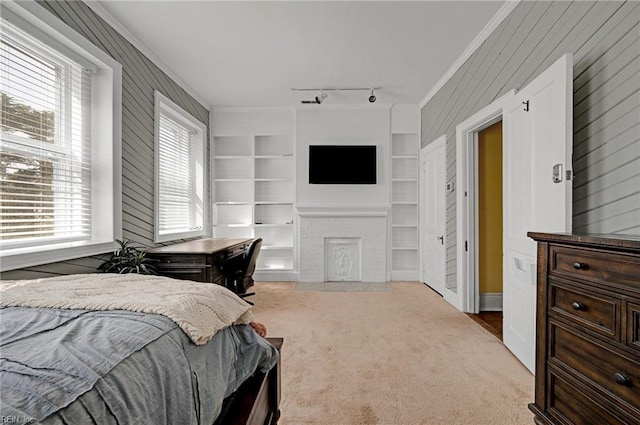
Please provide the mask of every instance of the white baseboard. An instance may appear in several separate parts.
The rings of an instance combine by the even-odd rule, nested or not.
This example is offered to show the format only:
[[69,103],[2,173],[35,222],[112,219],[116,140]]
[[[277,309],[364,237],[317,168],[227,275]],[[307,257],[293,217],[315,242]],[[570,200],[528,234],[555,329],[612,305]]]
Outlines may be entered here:
[[267,282],[272,281],[295,281],[297,273],[291,270],[285,271],[269,271],[264,270],[260,271],[255,271],[253,277],[254,281],[263,281]]
[[417,270],[411,270],[407,271],[391,271],[391,281],[418,281],[419,279]]
[[298,275],[297,280],[301,282],[320,282],[324,281],[324,274],[308,273],[299,272]]
[[503,293],[480,293],[480,311],[503,311],[502,305]]

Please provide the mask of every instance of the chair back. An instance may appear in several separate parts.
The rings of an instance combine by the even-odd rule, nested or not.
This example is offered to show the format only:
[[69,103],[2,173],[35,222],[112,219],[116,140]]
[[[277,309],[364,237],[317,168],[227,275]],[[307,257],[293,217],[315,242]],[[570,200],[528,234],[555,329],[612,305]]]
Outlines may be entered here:
[[257,262],[258,255],[260,251],[262,243],[262,238],[257,238],[252,241],[247,250],[245,255],[246,267],[244,273],[244,277],[251,277],[255,270]]

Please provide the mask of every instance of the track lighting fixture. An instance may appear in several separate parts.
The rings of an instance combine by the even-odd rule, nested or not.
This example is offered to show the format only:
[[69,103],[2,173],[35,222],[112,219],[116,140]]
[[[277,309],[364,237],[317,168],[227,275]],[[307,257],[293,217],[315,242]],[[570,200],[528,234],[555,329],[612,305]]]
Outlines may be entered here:
[[316,96],[315,99],[315,100],[317,104],[321,104],[324,99],[328,96],[324,89],[322,89],[321,92],[320,96]]
[[304,104],[320,104],[328,97],[326,91],[370,91],[370,95],[367,100],[371,103],[376,102],[377,98],[375,94],[376,89],[381,91],[382,87],[358,88],[350,87],[344,88],[332,87],[327,88],[292,88],[291,91],[320,91],[320,95],[315,96],[313,100],[302,100],[301,102]]
[[371,93],[368,99],[370,103],[374,103],[376,101],[376,97],[374,91],[375,89],[372,88],[371,91]]

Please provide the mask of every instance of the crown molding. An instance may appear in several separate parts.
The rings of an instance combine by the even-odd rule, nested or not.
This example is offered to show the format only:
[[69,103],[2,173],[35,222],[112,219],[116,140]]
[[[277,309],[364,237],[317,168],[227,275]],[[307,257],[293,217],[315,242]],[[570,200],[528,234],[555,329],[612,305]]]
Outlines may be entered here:
[[419,103],[420,110],[424,107],[446,83],[461,67],[482,44],[495,30],[513,10],[519,4],[521,0],[507,0],[503,5],[476,37],[435,85],[431,89]]
[[149,49],[102,6],[95,0],[83,0],[85,4],[109,25],[156,65],[162,71],[166,74],[192,97],[208,110],[211,111],[211,105],[197,93]]

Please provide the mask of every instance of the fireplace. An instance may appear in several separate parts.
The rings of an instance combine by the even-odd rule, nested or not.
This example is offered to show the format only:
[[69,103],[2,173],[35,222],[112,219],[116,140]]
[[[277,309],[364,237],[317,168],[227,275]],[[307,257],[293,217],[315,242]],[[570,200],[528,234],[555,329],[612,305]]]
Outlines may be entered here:
[[331,207],[327,206],[315,207],[298,207],[297,234],[298,239],[299,281],[308,282],[335,281],[352,281],[383,282],[388,281],[387,263],[388,259],[387,227],[388,207],[380,206]]

